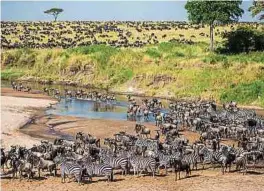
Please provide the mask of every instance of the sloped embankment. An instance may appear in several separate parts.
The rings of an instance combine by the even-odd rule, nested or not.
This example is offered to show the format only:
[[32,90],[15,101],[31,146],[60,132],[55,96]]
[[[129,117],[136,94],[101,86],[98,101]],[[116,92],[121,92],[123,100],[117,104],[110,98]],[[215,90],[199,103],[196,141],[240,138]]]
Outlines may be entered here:
[[101,88],[107,88],[116,91],[124,92],[131,91],[135,93],[145,93],[146,95],[171,97],[180,98],[213,98],[219,101],[226,101],[234,99],[243,104],[264,105],[264,52],[253,52],[248,54],[228,55],[222,55],[208,52],[207,48],[207,44],[186,45],[174,43],[160,43],[160,44],[137,49],[119,49],[102,45],[76,48],[63,50],[63,49],[36,50],[30,49],[3,50],[1,66],[2,70],[1,75],[1,79],[24,79],[38,81],[45,83],[57,82],[74,85],[83,85],[88,87],[93,86]]

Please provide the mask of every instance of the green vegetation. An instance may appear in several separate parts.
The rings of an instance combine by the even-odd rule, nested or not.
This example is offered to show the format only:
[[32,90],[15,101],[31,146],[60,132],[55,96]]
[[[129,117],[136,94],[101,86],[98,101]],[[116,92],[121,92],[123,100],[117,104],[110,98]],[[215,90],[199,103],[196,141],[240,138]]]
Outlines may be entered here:
[[95,45],[87,47],[81,47],[70,49],[49,49],[43,50],[23,49],[5,50],[2,54],[2,66],[1,79],[12,79],[21,77],[26,78],[32,78],[36,80],[69,81],[84,85],[90,84],[102,88],[110,88],[117,91],[127,91],[130,86],[137,91],[141,91],[149,95],[164,96],[172,96],[176,98],[188,98],[201,97],[205,99],[213,98],[219,101],[235,100],[241,103],[248,104],[252,104],[264,106],[263,84],[264,84],[264,52],[252,52],[233,55],[228,55],[209,52],[207,43],[198,43],[190,45],[175,43],[164,42],[156,45],[150,45],[143,48],[137,49],[132,48],[120,49],[102,45]]
[[239,27],[234,31],[229,32],[223,36],[227,39],[224,43],[224,47],[222,51],[226,52],[227,53],[237,53],[253,51],[263,51],[264,49],[264,31],[258,31],[253,29],[249,27]]
[[16,69],[5,69],[7,70],[2,70],[1,73],[1,79],[4,80],[12,80],[22,77],[24,74],[25,76],[25,71],[20,70]]
[[258,15],[259,15],[258,19],[260,20],[264,20],[264,1],[262,0],[253,0],[252,6],[249,9],[249,11],[251,11],[253,17],[257,16]]
[[63,9],[59,8],[52,8],[43,12],[46,14],[49,14],[53,16],[54,17],[54,21],[57,21],[58,15],[63,12]]
[[221,95],[220,99],[223,101],[239,100],[241,102],[239,103],[244,103],[255,102],[255,104],[264,105],[264,81],[258,80],[248,83],[243,83],[236,86],[233,86]]
[[209,26],[210,32],[210,50],[213,51],[214,49],[214,30],[215,22],[222,23],[226,24],[232,21],[238,21],[238,18],[241,17],[244,12],[239,6],[241,5],[242,1],[243,0],[231,1],[208,1],[202,0],[198,1],[190,0],[186,3],[185,8],[188,13],[188,19],[192,22],[196,24],[201,24],[201,23],[210,25]]

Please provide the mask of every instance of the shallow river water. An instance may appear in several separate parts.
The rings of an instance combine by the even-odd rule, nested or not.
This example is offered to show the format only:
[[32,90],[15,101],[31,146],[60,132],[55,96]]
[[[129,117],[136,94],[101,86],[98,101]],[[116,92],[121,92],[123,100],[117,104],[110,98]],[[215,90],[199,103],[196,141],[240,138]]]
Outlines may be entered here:
[[[46,110],[47,115],[48,114],[61,115],[66,116],[85,117],[91,119],[104,119],[123,120],[127,120],[127,116],[126,113],[128,105],[127,99],[125,95],[120,95],[116,94],[117,102],[115,103],[97,102],[90,100],[68,99],[62,98],[60,102],[59,102],[51,108]],[[28,85],[34,90],[40,90],[42,91],[44,87],[59,89],[63,93],[65,88],[71,90],[82,89],[86,91],[93,91],[94,89],[79,88],[70,86],[58,85],[44,85],[37,83],[24,82],[23,84],[24,86]],[[3,81],[2,79],[1,84],[2,87],[11,87],[10,81]],[[168,106],[168,100],[162,99],[163,105]],[[259,115],[264,115],[264,110],[256,110]],[[154,122],[154,119],[152,115],[150,115],[150,122]],[[97,90],[103,93],[105,93],[105,90]],[[166,110],[162,110],[162,112],[166,112]],[[137,99],[138,97],[132,96]],[[137,120],[143,120],[138,118]]]
[[[115,95],[118,100],[114,103],[98,102],[90,100],[72,99],[68,99],[62,98],[57,104],[46,110],[47,115],[48,114],[68,116],[83,117],[91,119],[104,119],[123,120],[127,120],[127,113],[126,115],[128,104],[126,96],[122,95]],[[66,88],[71,90],[82,89],[86,91],[93,91],[93,89],[77,88],[68,86],[58,85],[44,85],[37,83],[31,83],[23,83],[24,86],[29,85],[34,90],[40,90],[42,91],[44,87],[52,88],[56,88],[60,90],[60,92],[64,92],[65,87]],[[11,86],[9,81],[2,81],[1,83],[2,87],[11,87]],[[149,121],[152,122],[154,121],[154,118],[151,114],[149,117]],[[138,121],[143,119],[136,118]],[[102,89],[98,91],[103,92]]]

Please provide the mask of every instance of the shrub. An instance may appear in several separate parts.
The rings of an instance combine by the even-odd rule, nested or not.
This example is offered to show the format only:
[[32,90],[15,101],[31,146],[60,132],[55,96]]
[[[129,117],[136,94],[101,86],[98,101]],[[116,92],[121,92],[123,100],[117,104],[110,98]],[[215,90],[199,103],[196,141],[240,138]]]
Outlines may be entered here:
[[223,38],[227,38],[225,39],[223,48],[219,49],[220,52],[229,53],[238,53],[245,52],[247,53],[251,51],[263,51],[264,49],[264,32],[257,31],[247,27],[239,27],[237,30],[229,32],[223,36]]

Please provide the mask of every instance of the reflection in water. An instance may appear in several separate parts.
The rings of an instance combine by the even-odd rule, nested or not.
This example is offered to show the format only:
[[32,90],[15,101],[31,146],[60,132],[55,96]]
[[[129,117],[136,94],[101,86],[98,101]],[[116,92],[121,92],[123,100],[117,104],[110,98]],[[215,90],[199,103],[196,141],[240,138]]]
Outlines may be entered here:
[[108,103],[106,102],[99,102],[88,100],[70,99],[66,99],[62,98],[61,101],[52,108],[45,111],[49,114],[60,115],[66,115],[71,116],[82,117],[98,119],[107,119],[126,120],[127,118],[126,113],[127,107],[127,103],[125,102]]
[[[49,108],[46,112],[48,114],[61,115],[65,116],[69,116],[84,117],[92,119],[105,119],[124,120],[128,120],[127,112],[128,104],[127,102],[118,101],[115,103],[107,102],[103,102],[88,100],[70,99],[66,99],[62,98],[60,102],[53,106],[53,108]],[[144,121],[144,119],[143,114],[138,113],[135,119],[132,120],[134,120],[139,122],[139,123]],[[148,121],[153,123],[154,119],[154,118],[151,114]]]
[[104,112],[111,111],[115,111],[115,105],[110,103],[96,102],[94,102],[93,105],[93,111],[98,112]]

